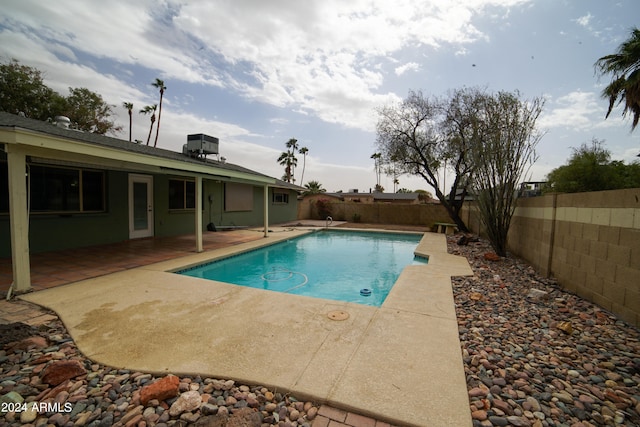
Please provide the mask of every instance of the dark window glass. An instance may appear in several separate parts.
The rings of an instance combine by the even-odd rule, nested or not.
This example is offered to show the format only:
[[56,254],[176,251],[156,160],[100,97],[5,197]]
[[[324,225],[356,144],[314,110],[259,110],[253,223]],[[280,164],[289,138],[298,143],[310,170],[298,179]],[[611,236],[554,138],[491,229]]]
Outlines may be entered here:
[[36,212],[44,212],[51,211],[55,212],[74,211],[80,211],[80,171],[76,169],[53,168],[40,166],[30,165],[29,172],[31,195],[31,211]]
[[83,211],[105,211],[104,188],[105,188],[104,181],[105,174],[100,171],[91,171],[83,170],[82,175]]
[[169,180],[169,209],[184,209],[184,181],[180,180]]
[[285,204],[289,202],[289,195],[288,193],[274,192],[273,195],[273,203]]
[[195,182],[193,181],[185,181],[185,200],[186,208],[193,209],[195,209]]
[[8,212],[9,210],[8,180],[8,164],[5,162],[0,162],[0,212]]
[[[27,183],[29,195],[29,210],[34,213],[59,212],[100,212],[106,210],[105,185],[105,173],[101,171],[88,170],[37,165],[28,165]],[[0,161],[0,212],[8,212],[9,208],[8,185],[8,164]]]
[[195,182],[191,181],[175,179],[171,179],[169,182],[169,209],[195,209]]

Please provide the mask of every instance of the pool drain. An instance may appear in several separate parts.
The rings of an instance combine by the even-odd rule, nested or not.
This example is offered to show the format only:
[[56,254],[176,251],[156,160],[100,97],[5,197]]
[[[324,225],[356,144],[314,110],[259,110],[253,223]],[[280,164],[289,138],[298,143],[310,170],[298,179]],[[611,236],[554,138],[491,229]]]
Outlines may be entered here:
[[339,310],[335,310],[337,311],[332,311],[327,314],[327,317],[332,320],[338,321],[342,321],[348,319],[349,317],[349,313],[345,311]]

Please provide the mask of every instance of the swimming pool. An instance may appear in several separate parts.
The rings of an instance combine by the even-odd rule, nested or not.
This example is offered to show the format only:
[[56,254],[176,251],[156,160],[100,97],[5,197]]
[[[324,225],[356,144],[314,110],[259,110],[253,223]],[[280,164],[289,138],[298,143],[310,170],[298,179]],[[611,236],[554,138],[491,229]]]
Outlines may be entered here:
[[255,288],[375,306],[381,306],[404,267],[411,264],[425,264],[427,259],[414,256],[414,251],[421,238],[420,234],[322,230],[313,233],[217,261],[176,272],[180,274]]

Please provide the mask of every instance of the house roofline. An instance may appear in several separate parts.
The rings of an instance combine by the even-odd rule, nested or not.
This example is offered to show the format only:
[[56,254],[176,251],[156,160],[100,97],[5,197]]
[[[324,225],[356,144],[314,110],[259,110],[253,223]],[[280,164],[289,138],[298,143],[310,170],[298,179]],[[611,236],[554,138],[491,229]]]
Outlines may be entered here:
[[62,161],[90,162],[108,168],[163,173],[187,174],[225,180],[243,181],[259,185],[275,185],[278,179],[229,163],[224,163],[206,159],[194,159],[183,154],[163,149],[145,146],[115,138],[56,127],[51,124],[6,113],[0,113],[0,143],[23,148],[26,155],[34,157],[50,158]]

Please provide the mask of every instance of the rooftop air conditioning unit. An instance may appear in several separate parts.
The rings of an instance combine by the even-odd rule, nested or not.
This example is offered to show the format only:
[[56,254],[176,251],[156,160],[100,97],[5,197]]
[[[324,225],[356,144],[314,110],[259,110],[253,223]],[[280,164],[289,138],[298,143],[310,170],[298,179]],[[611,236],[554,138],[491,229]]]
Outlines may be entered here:
[[197,155],[218,154],[219,152],[219,140],[218,138],[203,134],[192,134],[187,136],[187,141],[186,150],[191,154]]

